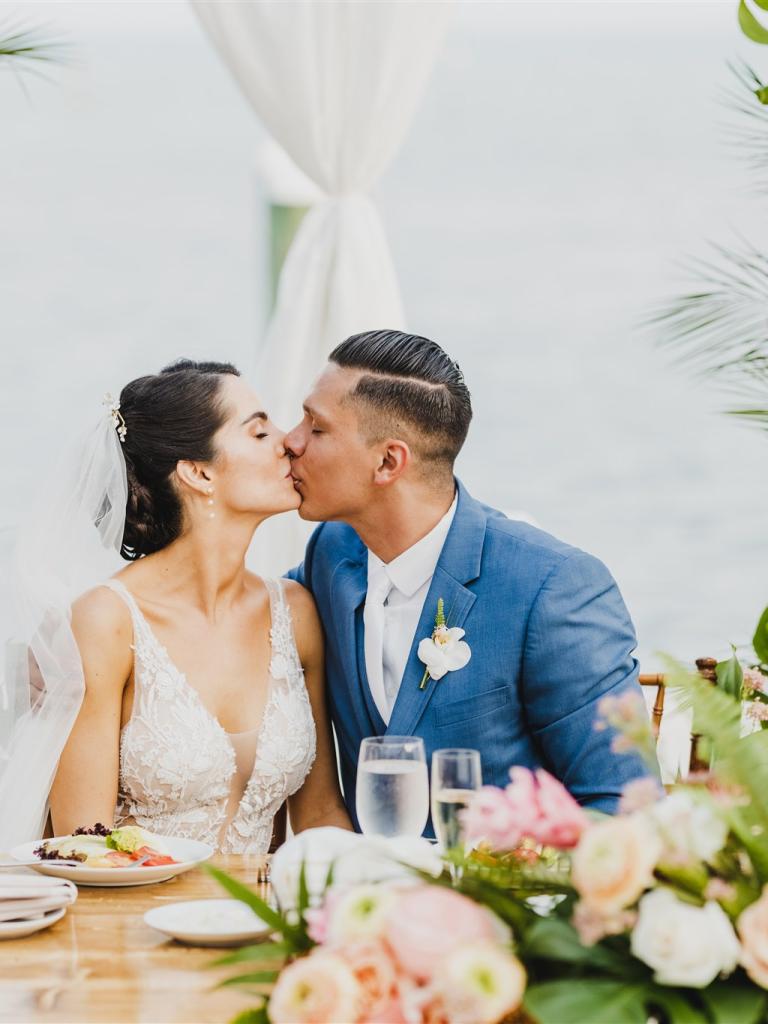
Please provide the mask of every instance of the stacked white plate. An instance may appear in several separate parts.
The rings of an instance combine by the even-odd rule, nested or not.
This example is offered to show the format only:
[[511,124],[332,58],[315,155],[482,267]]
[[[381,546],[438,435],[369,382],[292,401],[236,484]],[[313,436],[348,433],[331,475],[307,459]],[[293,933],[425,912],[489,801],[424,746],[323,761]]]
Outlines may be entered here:
[[14,873],[2,871],[0,875],[0,939],[22,937],[50,926],[64,916],[66,909],[77,897],[77,888],[72,882],[62,879],[51,878],[29,873]]

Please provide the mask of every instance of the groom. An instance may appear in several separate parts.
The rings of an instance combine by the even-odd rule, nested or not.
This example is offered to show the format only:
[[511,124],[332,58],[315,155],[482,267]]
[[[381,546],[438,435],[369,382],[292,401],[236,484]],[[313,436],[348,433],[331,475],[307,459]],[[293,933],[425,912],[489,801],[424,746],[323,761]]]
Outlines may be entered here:
[[[382,329],[354,336],[337,346],[304,405],[304,418],[286,437],[303,519],[321,522],[310,539],[302,565],[290,574],[312,591],[324,626],[329,705],[338,740],[345,800],[355,825],[355,780],[360,740],[371,735],[418,735],[424,738],[429,763],[433,749],[464,746],[481,752],[484,784],[505,785],[510,765],[543,766],[563,782],[580,803],[608,812],[615,810],[622,785],[646,772],[637,756],[613,754],[611,730],[596,731],[600,698],[639,690],[633,626],[613,578],[598,559],[480,503],[454,478],[453,465],[466,437],[472,414],[470,395],[459,368],[437,344],[425,338]],[[461,627],[469,650],[448,644],[449,664],[467,663],[421,685],[427,666],[418,656],[420,641],[431,638],[440,601],[448,628]]]

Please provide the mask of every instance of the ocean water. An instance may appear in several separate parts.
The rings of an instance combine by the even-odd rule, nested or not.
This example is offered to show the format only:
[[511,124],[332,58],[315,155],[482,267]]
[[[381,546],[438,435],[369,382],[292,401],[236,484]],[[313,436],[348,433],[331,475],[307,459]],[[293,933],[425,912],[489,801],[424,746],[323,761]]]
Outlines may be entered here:
[[[742,233],[759,246],[765,234],[765,200],[756,196],[742,162],[723,142],[719,92],[730,82],[724,61],[741,55],[768,73],[768,53],[739,38],[731,3],[708,5],[462,3],[408,139],[377,189],[411,328],[439,340],[461,363],[473,394],[476,416],[458,471],[472,493],[505,510],[521,510],[544,528],[602,557],[618,580],[638,629],[640,660],[650,670],[663,650],[685,658],[727,652],[729,642],[747,642],[768,595],[765,536],[768,440],[718,415],[725,399],[681,370],[638,324],[656,302],[689,286],[681,259]],[[267,313],[265,196],[254,163],[263,132],[184,3],[88,5],[65,3],[15,5],[30,20],[44,13],[75,43],[78,65],[21,89],[13,75],[0,73],[0,528],[7,541],[61,443],[97,409],[103,393],[182,354],[253,364]]]

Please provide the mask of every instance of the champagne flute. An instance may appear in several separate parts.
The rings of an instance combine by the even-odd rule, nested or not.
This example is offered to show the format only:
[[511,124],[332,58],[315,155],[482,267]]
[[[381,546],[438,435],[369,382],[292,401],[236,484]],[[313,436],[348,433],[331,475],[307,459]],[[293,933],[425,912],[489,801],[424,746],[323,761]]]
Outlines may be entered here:
[[362,832],[367,835],[393,836],[404,835],[420,836],[425,826],[429,810],[429,790],[424,743],[420,737],[383,736],[365,738],[360,746],[356,791],[357,816]]
[[[436,835],[445,853],[454,851],[465,852],[464,830],[460,814],[468,805],[472,795],[482,784],[481,761],[479,751],[470,749],[443,749],[433,752],[431,785],[432,797],[432,818]],[[461,870],[456,864],[448,864],[454,884],[461,878]]]

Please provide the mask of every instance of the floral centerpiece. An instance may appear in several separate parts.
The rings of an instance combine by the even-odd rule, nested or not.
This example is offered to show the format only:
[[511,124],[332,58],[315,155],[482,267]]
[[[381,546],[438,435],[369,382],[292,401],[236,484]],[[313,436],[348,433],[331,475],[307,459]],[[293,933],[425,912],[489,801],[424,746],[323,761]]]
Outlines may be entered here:
[[[392,1022],[423,1024],[493,1024],[518,1011],[539,1024],[645,1024],[649,1018],[667,1024],[756,1024],[768,1020],[768,732],[743,735],[741,697],[672,665],[667,684],[682,688],[693,706],[697,727],[710,743],[713,768],[663,795],[653,779],[638,780],[626,787],[617,817],[589,814],[546,772],[513,767],[508,787],[480,789],[466,813],[466,829],[483,844],[468,855],[447,855],[462,866],[461,878],[453,888],[447,872],[437,878],[415,870],[412,883],[336,886],[331,871],[319,902],[314,906],[302,870],[295,909],[280,914],[246,888],[220,875],[230,892],[249,903],[273,928],[280,939],[239,951],[222,962],[247,966],[232,982],[265,987],[262,1003],[240,1019],[254,1024]],[[631,695],[602,701],[603,720],[618,729],[616,748],[635,747],[654,754],[645,704]]]

